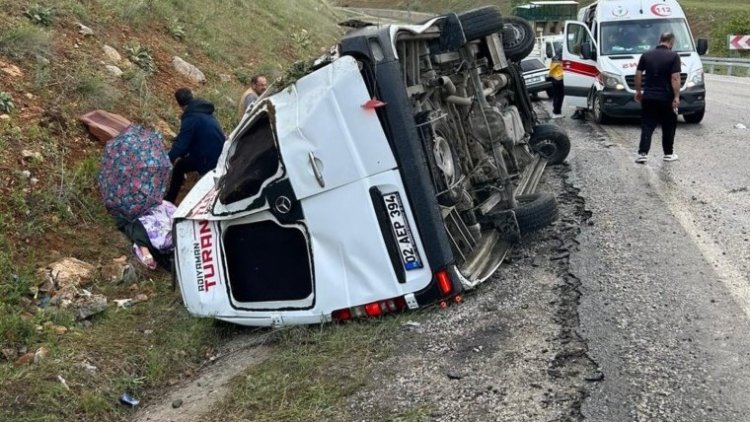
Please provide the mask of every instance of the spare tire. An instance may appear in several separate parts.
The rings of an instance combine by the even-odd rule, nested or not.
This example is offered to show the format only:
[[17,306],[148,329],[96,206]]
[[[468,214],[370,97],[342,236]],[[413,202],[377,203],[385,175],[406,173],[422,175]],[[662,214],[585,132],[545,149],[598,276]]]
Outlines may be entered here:
[[457,15],[462,26],[466,40],[470,41],[482,38],[493,34],[503,30],[502,14],[497,6],[486,6],[464,12]]
[[503,47],[507,59],[514,62],[520,61],[531,53],[535,45],[535,34],[532,25],[524,19],[514,16],[511,16],[502,18],[503,24],[502,36],[503,42]]
[[547,160],[548,164],[553,165],[562,163],[568,155],[571,147],[569,138],[566,132],[558,126],[553,124],[541,124],[534,127],[529,143],[532,149]]
[[557,203],[554,195],[545,192],[533,193],[535,194],[517,196],[517,207],[513,210],[521,233],[523,234],[538,230],[547,226],[557,219],[558,213]]

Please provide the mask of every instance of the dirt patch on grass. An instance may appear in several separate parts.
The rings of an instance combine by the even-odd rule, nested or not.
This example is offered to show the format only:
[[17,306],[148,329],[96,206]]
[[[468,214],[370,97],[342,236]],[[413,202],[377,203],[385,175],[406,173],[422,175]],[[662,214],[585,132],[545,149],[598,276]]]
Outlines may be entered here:
[[171,420],[185,422],[198,422],[206,420],[211,409],[215,404],[229,394],[229,386],[232,379],[246,371],[251,366],[262,364],[273,350],[267,343],[272,334],[246,334],[234,338],[226,344],[222,345],[219,352],[215,355],[197,372],[196,376],[179,384],[162,393],[161,397],[156,400],[149,398],[145,407],[134,416],[134,422],[159,421],[166,421]]

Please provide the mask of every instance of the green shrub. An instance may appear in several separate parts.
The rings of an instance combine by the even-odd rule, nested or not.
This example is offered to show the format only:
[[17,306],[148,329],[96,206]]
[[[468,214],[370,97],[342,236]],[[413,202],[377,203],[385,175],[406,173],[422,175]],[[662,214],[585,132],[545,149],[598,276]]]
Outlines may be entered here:
[[[744,12],[736,12],[732,16],[722,24],[716,26],[712,33],[710,47],[710,56],[726,56],[730,53],[727,36],[733,34],[750,34],[750,13]],[[733,54],[737,53],[741,56],[748,56],[750,53],[745,51],[737,52],[733,52]]]
[[51,7],[43,6],[38,4],[34,4],[27,10],[25,14],[30,20],[33,24],[43,26],[50,26],[53,22],[55,15],[55,10]]
[[1,31],[0,34],[0,53],[15,59],[31,59],[37,56],[48,57],[49,55],[52,43],[52,37],[51,33],[28,23],[23,23]]
[[128,44],[123,48],[128,57],[128,59],[148,74],[152,74],[156,71],[156,67],[154,61],[148,48],[136,42]]
[[8,93],[0,90],[0,111],[7,113],[11,112],[15,107],[12,96]]
[[183,41],[185,37],[185,31],[184,26],[180,23],[178,19],[173,19],[167,27],[168,31],[173,38],[178,41]]

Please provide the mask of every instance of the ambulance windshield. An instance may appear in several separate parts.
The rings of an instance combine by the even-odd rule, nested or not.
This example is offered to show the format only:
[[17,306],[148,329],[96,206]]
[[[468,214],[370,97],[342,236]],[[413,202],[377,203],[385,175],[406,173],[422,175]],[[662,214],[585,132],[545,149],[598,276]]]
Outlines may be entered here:
[[660,36],[663,32],[672,32],[675,36],[674,52],[689,52],[694,51],[693,41],[685,20],[680,18],[673,19],[635,20],[631,21],[607,22],[601,24],[601,55],[634,54],[641,54],[658,45]]

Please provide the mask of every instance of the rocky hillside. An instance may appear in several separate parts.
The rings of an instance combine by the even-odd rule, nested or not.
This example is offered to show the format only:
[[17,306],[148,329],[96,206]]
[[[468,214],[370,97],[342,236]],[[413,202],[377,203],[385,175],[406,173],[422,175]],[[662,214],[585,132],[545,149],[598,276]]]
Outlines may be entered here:
[[77,117],[93,109],[104,109],[161,131],[167,140],[179,129],[179,112],[172,96],[175,89],[186,85],[215,104],[221,124],[228,134],[236,123],[236,102],[253,73],[280,76],[291,61],[309,56],[334,43],[339,34],[333,9],[325,0],[198,1],[66,0],[46,1],[0,0],[0,243],[0,420],[112,420],[126,416],[117,400],[121,392],[137,393],[179,381],[208,356],[219,336],[212,324],[187,317],[165,271],[143,273],[128,262],[130,246],[100,203],[95,178],[103,145],[88,133]]

